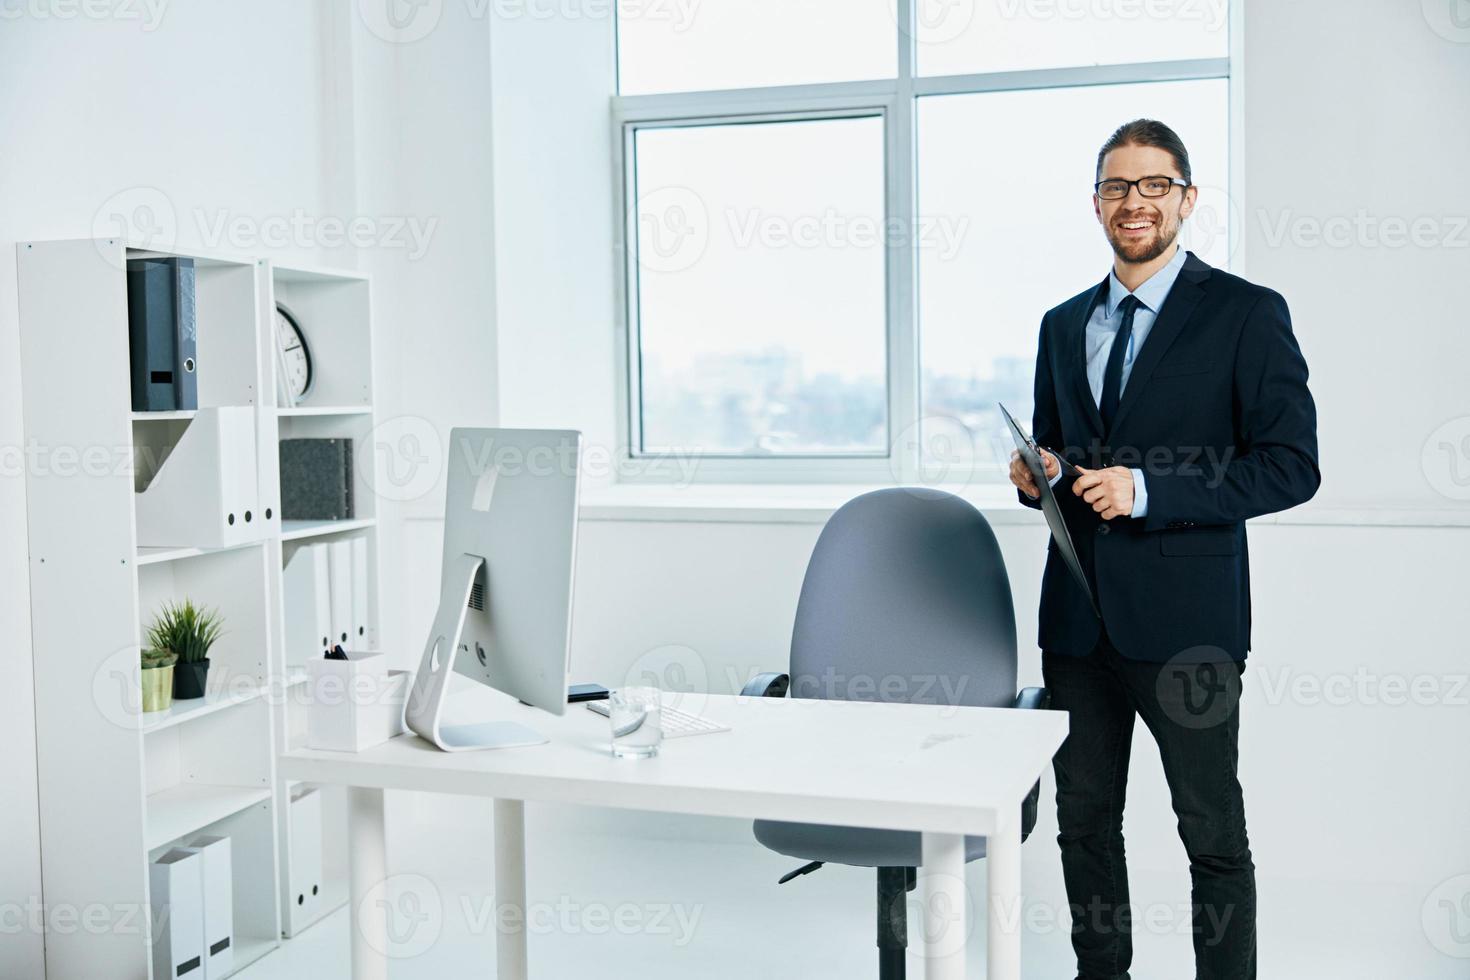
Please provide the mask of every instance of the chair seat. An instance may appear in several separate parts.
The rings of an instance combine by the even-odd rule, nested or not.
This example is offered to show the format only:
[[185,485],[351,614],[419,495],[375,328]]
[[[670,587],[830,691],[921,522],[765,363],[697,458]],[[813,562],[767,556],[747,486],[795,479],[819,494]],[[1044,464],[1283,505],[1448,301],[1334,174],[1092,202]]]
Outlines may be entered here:
[[[764,846],[779,853],[805,861],[817,861],[863,867],[918,867],[921,863],[920,833],[912,832],[762,820],[754,821],[754,836]],[[965,836],[966,862],[985,856],[986,842],[984,837]]]

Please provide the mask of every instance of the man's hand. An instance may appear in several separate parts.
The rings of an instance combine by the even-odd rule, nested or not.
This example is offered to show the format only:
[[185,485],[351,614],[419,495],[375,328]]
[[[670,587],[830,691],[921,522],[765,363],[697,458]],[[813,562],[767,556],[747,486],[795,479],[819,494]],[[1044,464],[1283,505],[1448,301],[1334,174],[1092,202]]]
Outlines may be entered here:
[[[1040,493],[1029,468],[1021,458],[1018,450],[1012,450],[1009,476],[1013,485],[1033,499],[1039,498]],[[1050,482],[1060,471],[1059,464],[1052,454],[1042,449],[1040,455],[1044,464],[1046,477]]]
[[1073,492],[1084,499],[1105,520],[1131,516],[1134,503],[1134,483],[1132,471],[1125,467],[1116,466],[1098,470],[1090,470],[1077,466],[1080,476],[1073,482]]

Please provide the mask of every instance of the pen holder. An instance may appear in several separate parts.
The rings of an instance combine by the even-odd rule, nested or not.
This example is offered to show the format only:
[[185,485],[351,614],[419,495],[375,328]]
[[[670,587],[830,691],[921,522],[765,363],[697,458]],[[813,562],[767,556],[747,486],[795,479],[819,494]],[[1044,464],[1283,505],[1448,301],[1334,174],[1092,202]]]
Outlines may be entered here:
[[411,678],[411,671],[388,669],[386,655],[347,652],[348,660],[315,659],[307,662],[307,748],[357,753],[405,732],[403,713]]

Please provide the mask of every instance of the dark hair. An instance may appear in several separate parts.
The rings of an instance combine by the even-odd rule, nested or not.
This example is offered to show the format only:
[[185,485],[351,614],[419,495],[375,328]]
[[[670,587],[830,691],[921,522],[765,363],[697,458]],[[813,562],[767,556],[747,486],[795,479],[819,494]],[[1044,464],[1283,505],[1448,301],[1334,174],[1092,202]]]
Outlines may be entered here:
[[1170,154],[1181,177],[1187,182],[1192,182],[1188,152],[1177,134],[1167,124],[1151,119],[1137,119],[1119,126],[1103,145],[1098,154],[1095,180],[1101,180],[1104,160],[1108,153],[1123,146],[1132,145],[1147,146],[1162,149]]

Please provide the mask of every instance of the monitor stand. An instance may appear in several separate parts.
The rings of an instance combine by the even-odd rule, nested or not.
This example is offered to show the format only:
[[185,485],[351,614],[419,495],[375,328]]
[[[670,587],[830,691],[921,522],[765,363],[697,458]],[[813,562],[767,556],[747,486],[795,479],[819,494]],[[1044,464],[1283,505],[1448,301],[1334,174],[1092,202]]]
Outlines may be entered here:
[[481,557],[462,553],[451,565],[441,586],[441,602],[406,707],[406,721],[410,730],[445,751],[461,751],[529,746],[546,743],[549,739],[533,729],[515,722],[496,722],[442,725],[442,714],[448,698],[455,659],[458,655],[471,591],[484,563]]

